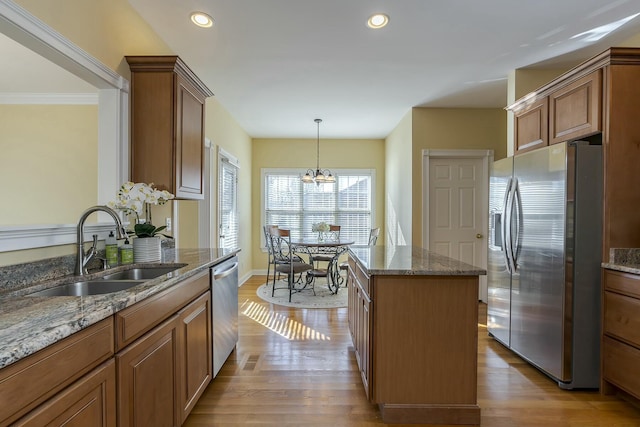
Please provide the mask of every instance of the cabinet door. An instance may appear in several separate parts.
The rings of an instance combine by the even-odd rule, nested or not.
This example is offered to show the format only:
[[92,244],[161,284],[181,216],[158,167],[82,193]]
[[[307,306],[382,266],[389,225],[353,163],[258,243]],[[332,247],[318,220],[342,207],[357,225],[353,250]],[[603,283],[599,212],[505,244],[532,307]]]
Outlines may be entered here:
[[203,199],[203,195],[204,123],[204,98],[198,95],[197,91],[183,78],[177,75],[177,89],[176,100],[177,104],[176,157],[176,196],[180,198]]
[[358,325],[359,329],[359,341],[358,350],[360,358],[360,367],[361,375],[367,397],[371,400],[371,351],[370,347],[371,339],[370,335],[371,333],[371,302],[367,295],[361,289],[359,293]]
[[548,98],[546,97],[535,101],[522,110],[515,113],[515,125],[514,153],[521,153],[542,147],[548,145]]
[[112,359],[85,376],[26,416],[15,423],[14,426],[28,427],[53,426],[84,427],[88,426],[97,427],[116,427],[116,420],[115,363]]
[[552,144],[575,139],[593,134],[601,130],[601,98],[602,94],[601,71],[597,70],[592,73],[556,91],[549,96],[549,110],[550,144]]
[[182,422],[186,419],[198,399],[212,379],[212,325],[210,292],[205,292],[203,295],[183,309],[179,314],[180,324],[180,346],[182,365],[180,398]]
[[118,384],[117,389],[118,413],[118,427],[137,426],[172,427],[181,425],[181,418],[177,400],[180,364],[178,346],[178,315],[172,317],[136,341],[116,356]]
[[349,329],[352,340],[355,346],[355,331],[357,326],[356,319],[357,295],[357,291],[358,287],[354,272],[350,264],[349,266],[348,273],[347,289],[348,293],[348,317]]

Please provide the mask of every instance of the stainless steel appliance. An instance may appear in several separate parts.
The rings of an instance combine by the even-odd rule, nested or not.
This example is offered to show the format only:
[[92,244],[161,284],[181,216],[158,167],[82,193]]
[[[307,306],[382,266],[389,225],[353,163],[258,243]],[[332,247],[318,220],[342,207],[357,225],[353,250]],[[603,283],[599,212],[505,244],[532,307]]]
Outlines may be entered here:
[[600,278],[602,219],[602,146],[592,142],[580,141],[553,145],[494,162],[490,184],[490,223],[488,269],[488,331],[497,340],[557,381],[561,388],[599,388],[600,298]]
[[238,339],[238,257],[234,256],[212,267],[211,275],[213,346],[213,377],[215,377],[224,363],[236,346]]

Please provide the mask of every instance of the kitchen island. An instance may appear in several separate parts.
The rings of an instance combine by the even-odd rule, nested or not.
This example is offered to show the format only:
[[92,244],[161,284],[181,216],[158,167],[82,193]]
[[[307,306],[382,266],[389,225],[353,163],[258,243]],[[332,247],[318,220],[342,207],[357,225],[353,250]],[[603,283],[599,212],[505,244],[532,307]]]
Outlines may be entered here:
[[349,326],[365,390],[370,401],[379,405],[384,423],[463,424],[480,424],[480,409],[477,403],[477,364],[478,276],[486,274],[485,270],[417,247],[399,246],[375,246],[370,248],[350,248],[348,262]]

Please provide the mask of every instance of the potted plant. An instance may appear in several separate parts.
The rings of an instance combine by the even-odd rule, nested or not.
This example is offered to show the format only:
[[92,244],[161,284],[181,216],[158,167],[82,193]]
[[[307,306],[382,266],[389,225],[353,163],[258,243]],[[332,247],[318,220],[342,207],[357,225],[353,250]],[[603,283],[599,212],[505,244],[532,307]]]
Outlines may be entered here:
[[[171,236],[161,233],[166,227],[165,225],[157,227],[152,224],[151,211],[150,205],[161,205],[174,198],[174,195],[165,190],[159,190],[155,188],[153,183],[141,183],[125,182],[119,190],[116,201],[108,203],[110,207],[122,210],[128,214],[135,214],[136,220],[133,231],[135,237],[133,240],[134,262],[149,262],[161,260],[161,236],[172,238]],[[140,219],[142,214],[144,214],[144,219]]]

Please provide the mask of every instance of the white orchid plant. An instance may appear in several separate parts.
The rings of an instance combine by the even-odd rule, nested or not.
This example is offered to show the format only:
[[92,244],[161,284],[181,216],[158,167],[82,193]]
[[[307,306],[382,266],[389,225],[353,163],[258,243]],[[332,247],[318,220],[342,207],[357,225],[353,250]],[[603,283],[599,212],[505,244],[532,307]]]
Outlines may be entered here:
[[[151,214],[150,205],[162,205],[176,196],[165,190],[159,190],[155,188],[153,183],[141,183],[125,182],[119,189],[116,200],[108,203],[107,205],[112,208],[121,210],[128,214],[135,214],[137,219],[134,229],[135,235],[140,238],[149,237],[153,237],[159,234],[170,238],[172,237],[161,233],[167,226],[154,227],[151,221]],[[140,224],[140,215],[145,214],[145,222]]]

